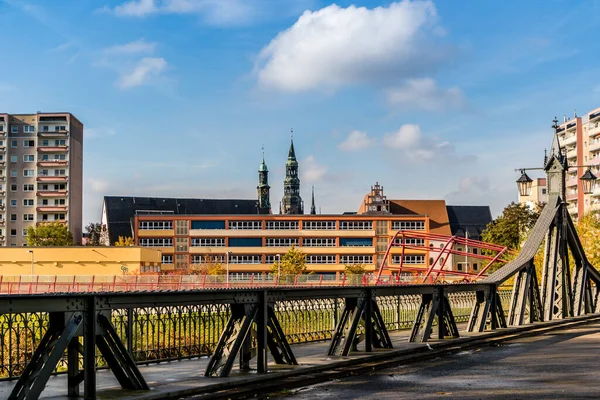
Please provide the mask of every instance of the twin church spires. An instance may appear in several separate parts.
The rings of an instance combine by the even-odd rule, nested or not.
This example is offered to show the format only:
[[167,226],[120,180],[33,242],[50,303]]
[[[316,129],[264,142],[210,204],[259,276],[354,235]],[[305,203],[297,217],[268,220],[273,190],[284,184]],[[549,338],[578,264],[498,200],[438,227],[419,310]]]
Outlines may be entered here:
[[[298,166],[292,137],[290,142],[290,146],[286,163],[286,176],[284,180],[284,194],[280,206],[279,214],[304,214],[304,204],[300,195],[300,181],[298,173]],[[263,159],[258,171],[259,175],[259,183],[257,187],[258,193],[258,210],[259,214],[271,214],[270,193],[270,187],[268,183],[268,169],[264,159],[264,151],[263,153]],[[316,214],[316,210],[314,200],[314,185],[312,191],[312,201],[310,214]]]

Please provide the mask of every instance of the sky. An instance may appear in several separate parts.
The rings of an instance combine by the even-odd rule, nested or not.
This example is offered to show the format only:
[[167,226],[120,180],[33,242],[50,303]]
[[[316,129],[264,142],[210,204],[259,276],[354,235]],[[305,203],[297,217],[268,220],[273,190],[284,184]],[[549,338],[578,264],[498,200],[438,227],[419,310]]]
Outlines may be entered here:
[[600,106],[600,54],[597,43],[600,20],[600,0],[417,1],[217,0],[0,0],[0,43],[4,56],[0,66],[0,113],[71,111],[84,125],[84,223],[100,221],[102,201],[104,195],[217,198],[255,198],[262,147],[269,170],[273,211],[278,212],[292,127],[305,208],[309,209],[311,188],[314,184],[317,209],[325,214],[357,210],[372,184],[381,183],[389,199],[443,199],[451,205],[489,205],[495,215],[517,197],[515,168],[542,166],[544,149],[551,145],[553,117],[581,115]]

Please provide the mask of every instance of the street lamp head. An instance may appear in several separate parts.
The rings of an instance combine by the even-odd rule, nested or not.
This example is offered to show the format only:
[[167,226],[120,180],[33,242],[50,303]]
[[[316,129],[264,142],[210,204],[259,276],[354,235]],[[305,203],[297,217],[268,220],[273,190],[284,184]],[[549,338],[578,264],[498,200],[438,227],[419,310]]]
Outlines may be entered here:
[[522,175],[520,177],[516,182],[518,186],[519,194],[523,197],[529,196],[531,192],[532,184],[532,179],[528,176],[524,170],[521,170]]
[[597,178],[591,171],[589,167],[584,174],[580,178],[580,180],[582,184],[583,192],[586,194],[590,194],[594,192],[596,180]]

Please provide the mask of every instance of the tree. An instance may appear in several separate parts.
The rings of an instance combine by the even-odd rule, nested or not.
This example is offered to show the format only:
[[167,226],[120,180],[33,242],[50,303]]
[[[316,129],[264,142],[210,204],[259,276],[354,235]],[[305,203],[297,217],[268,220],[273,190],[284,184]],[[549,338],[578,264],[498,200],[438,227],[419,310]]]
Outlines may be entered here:
[[345,267],[344,273],[347,275],[362,275],[366,273],[365,265],[363,264],[346,264]]
[[225,268],[221,262],[219,258],[213,255],[210,251],[202,255],[202,263],[196,269],[195,273],[202,275],[223,275],[226,273]]
[[86,244],[88,246],[101,246],[101,237],[103,228],[102,224],[98,223],[89,223],[85,228],[88,236]]
[[30,226],[27,230],[27,242],[28,246],[68,246],[73,245],[73,238],[72,234],[65,225],[59,222],[50,222],[48,223],[44,223],[36,227]]
[[118,241],[114,243],[114,245],[120,247],[133,246],[134,244],[133,238],[131,237],[118,236]]
[[300,250],[296,248],[292,245],[286,254],[283,255],[280,260],[280,267],[277,261],[275,261],[271,268],[272,273],[276,274],[280,271],[280,275],[301,275],[307,271],[305,258],[305,254]]
[[600,225],[599,214],[596,212],[590,212],[579,218],[576,224],[576,228],[579,238],[588,260],[595,268],[600,268]]
[[502,214],[490,223],[482,233],[482,237],[483,241],[499,245],[505,246],[510,250],[515,250],[519,249],[522,243],[527,236],[529,231],[533,226],[539,216],[539,211],[533,210],[525,205],[512,202],[503,210]]

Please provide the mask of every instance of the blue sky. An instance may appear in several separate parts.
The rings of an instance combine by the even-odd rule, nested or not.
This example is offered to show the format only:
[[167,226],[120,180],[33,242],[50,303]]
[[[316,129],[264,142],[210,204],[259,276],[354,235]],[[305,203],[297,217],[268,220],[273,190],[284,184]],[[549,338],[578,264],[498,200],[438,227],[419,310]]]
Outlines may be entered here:
[[100,219],[102,195],[232,198],[254,198],[262,145],[270,171],[271,203],[278,210],[291,127],[300,164],[301,191],[306,203],[310,201],[310,186],[315,185],[317,206],[326,214],[357,209],[370,186],[379,180],[391,199],[444,199],[451,204],[489,204],[495,214],[516,197],[515,168],[542,164],[543,150],[551,144],[551,120],[556,116],[582,114],[600,105],[600,55],[597,44],[600,21],[600,1],[544,0],[490,2],[486,1],[417,1],[407,2],[291,0],[0,0],[0,41],[4,56],[0,68],[0,112],[70,111],[84,123],[84,223]]

